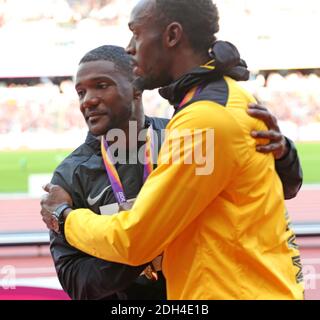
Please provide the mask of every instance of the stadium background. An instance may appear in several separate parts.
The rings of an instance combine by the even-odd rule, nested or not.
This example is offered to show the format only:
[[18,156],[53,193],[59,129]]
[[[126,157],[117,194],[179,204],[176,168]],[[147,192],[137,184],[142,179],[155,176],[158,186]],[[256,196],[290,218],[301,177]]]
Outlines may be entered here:
[[[63,293],[49,289],[60,289],[46,244],[47,234],[39,215],[39,198],[42,192],[41,185],[50,179],[51,173],[70,151],[83,142],[86,134],[86,126],[80,113],[72,80],[78,62],[84,53],[99,45],[112,44],[127,46],[130,36],[127,26],[131,7],[138,1],[134,0],[102,0],[98,1],[66,0],[0,0],[0,235],[0,299],[22,299],[27,297],[47,299],[63,298]],[[221,30],[217,38],[235,43],[252,72],[250,80],[243,84],[276,115],[284,133],[296,141],[304,172],[304,185],[297,199],[286,202],[299,237],[298,241],[301,247],[308,299],[320,299],[320,109],[320,48],[316,33],[320,28],[320,2],[316,0],[260,0],[216,0],[221,14]],[[172,112],[167,103],[158,96],[157,92],[147,92],[144,98],[145,110],[148,115],[170,117]]]

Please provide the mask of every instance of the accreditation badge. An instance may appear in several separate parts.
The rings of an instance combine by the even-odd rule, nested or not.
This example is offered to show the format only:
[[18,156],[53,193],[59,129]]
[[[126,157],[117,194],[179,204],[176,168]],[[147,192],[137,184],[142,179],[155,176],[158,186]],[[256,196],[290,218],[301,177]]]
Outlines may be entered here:
[[128,211],[132,208],[134,204],[136,199],[132,199],[118,205],[119,211],[117,212],[124,211]]
[[[124,209],[120,209],[120,207],[118,203],[111,203],[113,204],[103,205],[105,206],[100,206],[99,210],[101,215],[112,215],[121,211],[131,210],[129,209]],[[133,205],[136,199],[131,199],[127,201],[129,203],[128,208],[130,207],[131,208]]]

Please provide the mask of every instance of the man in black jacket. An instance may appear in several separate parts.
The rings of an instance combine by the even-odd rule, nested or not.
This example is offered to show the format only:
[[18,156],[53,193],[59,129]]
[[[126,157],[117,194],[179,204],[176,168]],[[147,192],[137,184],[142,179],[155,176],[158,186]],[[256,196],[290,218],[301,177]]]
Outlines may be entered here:
[[[165,119],[151,118],[144,115],[141,99],[141,94],[132,87],[132,68],[129,57],[122,48],[111,46],[104,46],[93,50],[86,54],[80,63],[76,80],[76,88],[80,102],[80,108],[89,127],[89,132],[85,143],[68,156],[55,171],[51,183],[62,187],[71,195],[74,208],[89,208],[98,214],[106,214],[115,212],[116,200],[106,174],[101,152],[99,137],[105,134],[111,129],[118,128],[129,134],[129,120],[137,123],[137,133],[143,129],[152,126],[156,136],[158,148],[161,144],[161,130],[165,129],[169,120]],[[62,286],[72,299],[165,299],[165,281],[160,271],[158,281],[149,280],[145,275],[141,275],[146,266],[134,267],[102,260],[88,255],[74,248],[67,243],[63,236],[51,232],[51,251],[59,279]],[[267,145],[257,147],[260,152],[274,152],[276,159],[276,167],[284,188],[285,198],[293,198],[300,188],[302,180],[302,173],[295,147],[292,142],[282,136],[276,122],[266,109],[260,106],[252,106],[249,110],[250,114],[261,119],[268,125],[269,131],[252,133],[256,137],[268,138],[272,141]],[[136,164],[115,164],[116,168],[128,199],[135,199],[143,184],[143,166],[140,162]],[[126,144],[125,161],[132,150]]]

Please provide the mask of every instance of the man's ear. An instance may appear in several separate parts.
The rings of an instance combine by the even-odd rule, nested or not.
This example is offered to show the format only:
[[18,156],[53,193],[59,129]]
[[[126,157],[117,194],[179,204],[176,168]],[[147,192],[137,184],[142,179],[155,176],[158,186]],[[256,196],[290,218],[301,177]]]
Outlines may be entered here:
[[172,48],[176,46],[181,40],[183,33],[183,28],[181,24],[177,22],[172,22],[167,26],[165,31],[164,34],[164,45],[168,48]]

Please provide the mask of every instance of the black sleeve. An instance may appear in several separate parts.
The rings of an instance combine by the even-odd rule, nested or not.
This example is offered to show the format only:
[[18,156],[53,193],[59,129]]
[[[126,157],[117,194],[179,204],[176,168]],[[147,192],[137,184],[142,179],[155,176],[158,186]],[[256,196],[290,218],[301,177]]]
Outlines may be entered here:
[[125,290],[131,286],[145,268],[145,266],[135,267],[105,261],[88,255],[79,251],[68,244],[62,236],[51,232],[50,237],[50,249],[55,265],[59,280],[63,288],[73,300],[89,300],[116,299],[120,297],[116,294],[121,292],[125,297]]
[[[82,252],[68,244],[66,240],[61,236],[51,231],[50,238],[50,249],[60,283],[63,288],[69,295],[73,299],[88,299],[92,300],[109,299],[117,299],[121,291],[130,287],[139,276],[146,266],[134,267],[106,261],[93,257]],[[60,186],[70,193],[77,207],[83,203],[79,203],[81,196],[78,192],[70,187],[75,185],[67,183],[63,177],[63,172],[56,171],[51,182]],[[125,292],[121,293],[125,298]]]
[[290,139],[286,138],[287,144],[289,148],[289,152],[286,157],[280,160],[275,161],[276,170],[281,180],[283,187],[285,199],[290,199],[295,198],[301,187],[303,180],[303,174],[299,159],[296,148],[294,144]]

